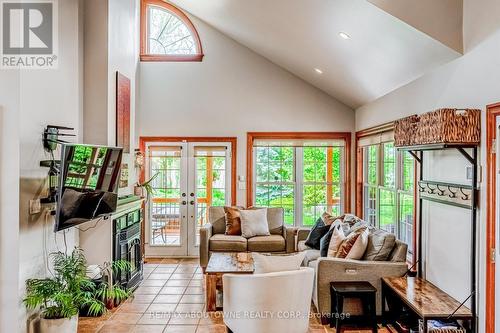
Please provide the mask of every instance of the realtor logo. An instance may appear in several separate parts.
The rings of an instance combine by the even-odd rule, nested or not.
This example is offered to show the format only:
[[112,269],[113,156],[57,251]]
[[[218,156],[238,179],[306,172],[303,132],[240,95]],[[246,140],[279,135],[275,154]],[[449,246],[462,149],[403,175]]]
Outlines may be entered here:
[[2,28],[1,39],[2,43],[1,52],[1,62],[0,66],[3,68],[24,68],[28,69],[41,68],[57,68],[57,4],[56,0],[32,0],[28,2],[21,2],[18,0],[0,0],[1,10],[0,16],[2,21],[1,28]]

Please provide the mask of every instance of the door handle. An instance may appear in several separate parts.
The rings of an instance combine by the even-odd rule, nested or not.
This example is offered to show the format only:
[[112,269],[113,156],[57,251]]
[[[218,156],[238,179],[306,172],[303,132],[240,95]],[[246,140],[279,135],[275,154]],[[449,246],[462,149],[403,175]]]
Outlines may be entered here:
[[194,200],[191,200],[190,203],[192,205],[194,205],[195,201],[194,203]]
[[190,196],[193,197],[194,197],[195,194],[194,193],[190,193]]
[[182,201],[182,205],[186,205],[188,203],[185,201],[186,200]]

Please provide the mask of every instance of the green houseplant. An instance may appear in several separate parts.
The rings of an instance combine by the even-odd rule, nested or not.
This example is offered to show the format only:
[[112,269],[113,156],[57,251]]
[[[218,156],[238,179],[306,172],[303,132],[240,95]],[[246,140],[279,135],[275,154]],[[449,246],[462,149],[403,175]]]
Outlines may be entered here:
[[40,318],[40,327],[42,333],[66,333],[77,332],[78,318],[79,309],[83,306],[88,307],[90,313],[97,313],[103,311],[105,307],[104,303],[94,297],[93,293],[89,291],[95,286],[93,281],[86,276],[87,264],[83,251],[79,248],[75,248],[70,255],[60,252],[53,253],[49,256],[52,258],[54,271],[52,277],[40,279],[28,279],[26,282],[26,296],[23,301],[28,310],[40,309],[41,313]]
[[[113,283],[113,276],[116,276],[124,272],[130,271],[131,265],[129,261],[123,260],[116,260],[118,261],[106,262],[99,266],[101,276],[105,278],[97,287],[94,294],[97,299],[105,303],[107,309],[112,309],[114,306],[119,304],[130,296],[130,292],[124,288]],[[105,312],[104,308],[103,314]]]
[[148,180],[142,183],[138,182],[136,183],[135,188],[135,194],[142,197],[146,197],[146,200],[149,200],[154,191],[152,184],[153,180],[160,174],[156,173]]

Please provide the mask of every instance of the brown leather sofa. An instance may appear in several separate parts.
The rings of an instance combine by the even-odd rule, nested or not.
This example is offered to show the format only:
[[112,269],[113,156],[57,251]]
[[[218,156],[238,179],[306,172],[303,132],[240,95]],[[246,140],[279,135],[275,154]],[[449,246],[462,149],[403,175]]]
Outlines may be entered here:
[[201,227],[200,232],[200,265],[204,270],[208,264],[211,252],[255,252],[278,253],[291,253],[295,251],[295,228],[284,225],[284,212],[283,208],[268,208],[267,212],[267,216],[270,234],[269,236],[258,236],[247,239],[241,236],[225,235],[226,225],[224,207],[209,207],[208,216],[208,223]]

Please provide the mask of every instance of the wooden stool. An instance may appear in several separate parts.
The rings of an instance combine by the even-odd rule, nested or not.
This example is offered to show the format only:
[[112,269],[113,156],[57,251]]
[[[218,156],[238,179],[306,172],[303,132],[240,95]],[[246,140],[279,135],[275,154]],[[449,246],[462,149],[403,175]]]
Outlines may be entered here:
[[344,320],[343,315],[343,304],[345,298],[356,298],[360,299],[363,305],[363,315],[370,323],[373,332],[377,333],[376,304],[376,288],[372,286],[369,282],[361,282],[352,281],[348,282],[330,282],[331,302],[331,314],[330,327],[335,327],[337,333],[341,332],[342,321]]

